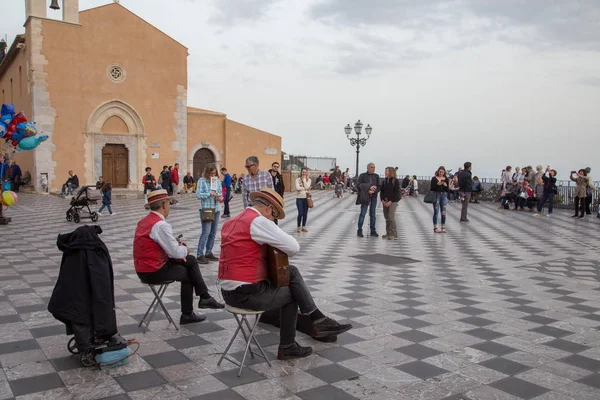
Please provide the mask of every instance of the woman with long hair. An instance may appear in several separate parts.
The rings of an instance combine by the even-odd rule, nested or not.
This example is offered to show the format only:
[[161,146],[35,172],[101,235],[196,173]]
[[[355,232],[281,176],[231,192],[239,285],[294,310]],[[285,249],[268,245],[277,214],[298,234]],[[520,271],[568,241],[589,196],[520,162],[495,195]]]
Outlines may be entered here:
[[302,168],[301,172],[301,176],[297,178],[295,183],[295,187],[297,194],[296,203],[298,211],[297,224],[297,232],[308,232],[306,225],[307,218],[308,212],[308,196],[310,196],[311,180],[308,176],[308,171],[306,168]]
[[383,207],[383,212],[386,223],[386,234],[381,237],[384,239],[393,240],[397,238],[396,220],[395,215],[398,203],[401,198],[400,191],[401,193],[401,184],[397,178],[396,171],[393,167],[385,167],[385,178],[381,186],[380,197]]
[[[199,179],[197,183],[196,195],[200,202],[201,233],[199,239],[197,251],[197,259],[199,264],[206,264],[210,261],[218,261],[219,258],[213,255],[212,251],[217,231],[220,214],[220,200],[222,196],[222,187],[220,181],[216,187],[211,190],[211,180],[215,177],[218,181],[217,169],[215,163],[209,163],[206,166],[202,175]],[[211,214],[215,216],[211,218],[205,218]],[[205,217],[203,221],[203,210],[205,210]],[[211,212],[211,208],[214,213]]]
[[[448,201],[448,195],[450,184],[445,167],[440,166],[436,172],[434,177],[431,179],[430,190],[435,193],[433,205],[434,212],[433,217],[434,233],[445,233],[446,231],[445,227],[446,219],[446,208]],[[438,227],[438,217],[441,213],[441,231]]]

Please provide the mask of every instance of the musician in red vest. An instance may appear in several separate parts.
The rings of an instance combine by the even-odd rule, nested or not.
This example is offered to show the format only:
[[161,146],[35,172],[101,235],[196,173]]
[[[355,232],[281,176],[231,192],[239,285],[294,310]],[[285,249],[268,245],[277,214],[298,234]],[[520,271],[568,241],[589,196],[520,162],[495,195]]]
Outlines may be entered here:
[[267,261],[267,244],[291,256],[299,252],[300,246],[294,238],[280,229],[274,222],[275,219],[282,220],[285,216],[283,198],[271,188],[263,188],[259,191],[249,193],[253,205],[223,225],[218,277],[224,300],[228,305],[239,308],[264,311],[275,309],[281,309],[280,343],[277,358],[283,360],[305,357],[312,353],[312,347],[304,347],[295,342],[297,313],[299,308],[301,313],[310,316],[312,323],[311,336],[320,338],[338,335],[352,328],[352,325],[341,325],[334,320],[325,316],[317,307],[298,269],[290,264],[290,285],[277,288],[270,285],[268,280]]
[[152,210],[138,222],[135,233],[133,254],[135,270],[142,282],[149,284],[172,280],[181,282],[181,311],[180,324],[183,325],[203,321],[207,316],[193,312],[193,290],[199,298],[198,308],[217,309],[224,308],[224,305],[219,303],[208,293],[208,289],[202,277],[195,257],[190,252],[185,243],[180,243],[174,238],[171,225],[164,220],[170,212],[170,202],[174,199],[163,189],[148,192],[146,208]]

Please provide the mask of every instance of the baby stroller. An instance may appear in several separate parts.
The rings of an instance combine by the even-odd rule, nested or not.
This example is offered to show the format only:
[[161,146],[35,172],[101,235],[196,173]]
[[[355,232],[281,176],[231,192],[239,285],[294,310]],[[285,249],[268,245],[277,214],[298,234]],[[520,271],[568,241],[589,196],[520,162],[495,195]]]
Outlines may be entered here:
[[77,195],[71,198],[69,211],[68,209],[66,213],[66,220],[69,222],[73,221],[78,224],[82,218],[89,218],[95,223],[98,219],[98,214],[90,209],[90,205],[96,205],[102,197],[100,191],[91,186],[82,186]]

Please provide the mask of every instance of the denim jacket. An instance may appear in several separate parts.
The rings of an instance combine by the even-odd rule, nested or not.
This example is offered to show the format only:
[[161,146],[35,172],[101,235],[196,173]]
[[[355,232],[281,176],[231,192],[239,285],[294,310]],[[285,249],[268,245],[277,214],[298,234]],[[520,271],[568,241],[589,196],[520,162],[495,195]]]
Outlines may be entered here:
[[[200,201],[200,205],[199,209],[201,210],[204,208],[215,208],[215,212],[220,212],[221,210],[219,201],[217,201],[215,197],[210,197],[210,181],[208,181],[202,177],[197,181],[196,196]],[[219,185],[219,189],[221,189],[221,185]],[[217,191],[217,194],[222,194]]]

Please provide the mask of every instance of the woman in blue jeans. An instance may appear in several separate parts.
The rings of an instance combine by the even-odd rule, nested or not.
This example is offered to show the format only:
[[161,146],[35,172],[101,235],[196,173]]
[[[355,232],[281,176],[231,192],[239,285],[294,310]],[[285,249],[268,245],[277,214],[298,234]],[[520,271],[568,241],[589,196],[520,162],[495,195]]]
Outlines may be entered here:
[[[434,233],[445,233],[446,231],[445,227],[446,219],[446,208],[448,201],[448,195],[450,182],[447,176],[447,172],[443,166],[440,166],[431,181],[430,190],[435,193],[435,198],[433,204],[434,212],[433,217]],[[441,213],[441,231],[438,227],[438,217]]]
[[297,224],[297,232],[308,232],[306,226],[308,211],[308,196],[310,196],[311,179],[308,178],[308,171],[306,168],[302,168],[300,177],[296,179],[295,189],[297,193],[296,203],[298,211]]
[[[221,187],[221,182],[217,181],[216,189],[211,190],[211,179],[214,178],[218,180],[216,165],[210,162],[205,168],[202,177],[198,180],[196,192],[197,197],[200,201],[200,215],[202,228],[197,250],[197,259],[199,264],[207,264],[209,260],[218,261],[219,258],[213,255],[212,251],[218,227],[220,212],[220,199],[222,195]],[[202,221],[202,209],[214,209],[214,219],[211,221]]]

